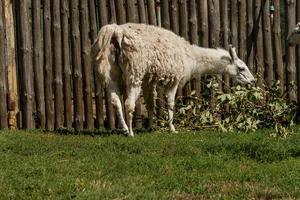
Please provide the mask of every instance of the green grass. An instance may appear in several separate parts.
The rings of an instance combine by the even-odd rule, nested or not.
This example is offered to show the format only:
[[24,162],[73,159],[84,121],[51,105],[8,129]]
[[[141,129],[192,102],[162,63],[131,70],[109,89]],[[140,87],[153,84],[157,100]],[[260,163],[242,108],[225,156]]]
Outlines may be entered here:
[[300,132],[298,127],[295,134],[285,139],[269,137],[269,130],[248,134],[229,134],[204,131],[198,132],[182,132],[178,134],[162,133],[157,132],[140,134],[133,138],[118,135],[102,136],[76,135],[64,135],[38,132],[4,131],[0,134],[0,199],[120,199],[259,199],[300,199]]

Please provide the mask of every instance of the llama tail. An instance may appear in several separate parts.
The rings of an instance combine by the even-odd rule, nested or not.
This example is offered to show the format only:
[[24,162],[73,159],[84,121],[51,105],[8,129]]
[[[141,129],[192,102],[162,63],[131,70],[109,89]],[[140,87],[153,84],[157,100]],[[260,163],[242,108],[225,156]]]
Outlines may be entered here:
[[103,26],[99,32],[96,40],[92,46],[92,53],[94,65],[97,77],[100,78],[101,83],[107,84],[110,80],[111,79],[110,72],[112,67],[117,65],[118,61],[118,56],[117,54],[121,48],[121,42],[123,37],[123,33],[121,28],[118,25],[114,24],[109,24],[111,25],[107,25]]

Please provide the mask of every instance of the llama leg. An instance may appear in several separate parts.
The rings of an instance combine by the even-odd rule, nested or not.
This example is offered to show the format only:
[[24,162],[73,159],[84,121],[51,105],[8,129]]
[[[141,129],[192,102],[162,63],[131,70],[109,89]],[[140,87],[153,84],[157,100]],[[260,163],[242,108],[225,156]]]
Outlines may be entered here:
[[127,89],[128,93],[128,94],[127,98],[125,102],[125,107],[128,118],[129,134],[129,136],[134,136],[132,126],[133,113],[135,108],[135,104],[139,96],[141,89],[140,87],[134,87]]
[[146,128],[150,129],[152,128],[153,122],[154,104],[154,89],[155,87],[151,84],[147,82],[148,83],[143,83],[142,87],[143,89],[143,96],[145,101],[146,107],[148,114],[148,121],[149,119],[148,127]]
[[178,85],[175,85],[175,86],[171,88],[166,92],[168,108],[168,118],[169,128],[171,132],[173,132],[177,133],[173,124],[174,111],[175,101],[176,92],[178,87]]
[[108,87],[109,91],[109,94],[111,98],[112,103],[116,109],[118,118],[120,122],[122,129],[126,131],[128,133],[129,131],[128,126],[127,126],[123,115],[122,106],[120,98],[120,90],[118,84],[119,83],[111,82]]

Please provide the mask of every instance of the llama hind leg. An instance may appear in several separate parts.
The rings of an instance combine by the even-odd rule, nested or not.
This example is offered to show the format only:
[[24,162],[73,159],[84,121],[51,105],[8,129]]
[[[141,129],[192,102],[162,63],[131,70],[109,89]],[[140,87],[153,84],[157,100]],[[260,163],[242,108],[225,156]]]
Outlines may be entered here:
[[126,112],[128,119],[129,132],[129,136],[134,136],[133,130],[132,126],[133,114],[135,108],[135,104],[140,94],[141,90],[141,88],[139,87],[132,87],[128,89],[127,90],[127,98],[125,102],[125,106]]
[[143,96],[145,101],[146,107],[148,114],[148,121],[149,119],[148,127],[146,128],[150,129],[152,128],[153,122],[154,106],[155,106],[154,99],[154,89],[156,87],[151,84],[147,83],[143,83],[142,87],[143,91]]
[[173,124],[174,113],[175,99],[176,93],[178,86],[177,84],[171,88],[166,92],[168,108],[168,118],[169,128],[171,132],[173,132],[177,133]]
[[122,129],[128,133],[129,133],[129,130],[124,118],[123,113],[121,101],[120,96],[120,91],[119,87],[117,83],[111,82],[108,87],[109,91],[109,94],[111,98],[112,103],[116,109],[118,118],[120,122]]

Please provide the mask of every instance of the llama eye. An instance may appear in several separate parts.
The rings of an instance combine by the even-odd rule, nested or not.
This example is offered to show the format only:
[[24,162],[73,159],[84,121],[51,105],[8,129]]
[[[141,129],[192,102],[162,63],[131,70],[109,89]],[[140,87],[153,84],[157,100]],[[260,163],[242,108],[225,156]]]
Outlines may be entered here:
[[245,71],[245,68],[241,67],[237,68],[240,70],[238,71]]

